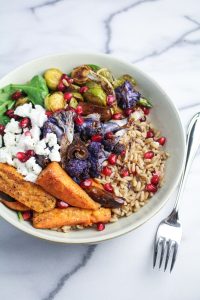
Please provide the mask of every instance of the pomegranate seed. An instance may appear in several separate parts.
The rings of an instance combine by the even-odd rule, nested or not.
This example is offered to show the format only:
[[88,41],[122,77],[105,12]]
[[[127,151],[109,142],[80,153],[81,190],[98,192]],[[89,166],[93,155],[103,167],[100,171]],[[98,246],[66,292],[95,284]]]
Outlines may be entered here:
[[141,119],[140,117],[140,122],[145,122],[146,121],[146,117],[144,115]]
[[161,145],[163,146],[166,142],[166,138],[164,137],[159,137],[161,138],[157,139],[157,142]]
[[126,116],[129,116],[133,111],[133,109],[129,108],[130,109],[125,109],[124,112]]
[[69,84],[72,84],[74,80],[72,79],[74,78],[68,78],[68,80],[67,80]]
[[22,92],[18,90],[19,91],[14,92],[11,96],[11,98],[14,100],[18,100],[21,96],[22,98]]
[[35,154],[34,150],[27,150],[25,153],[25,155],[29,158],[33,156],[35,156]]
[[95,135],[93,135],[91,139],[93,142],[101,142],[102,140],[102,136],[97,134]]
[[122,114],[120,113],[116,113],[112,115],[112,119],[117,120],[121,120],[122,118]]
[[105,224],[101,223],[98,223],[97,226],[97,230],[99,231],[103,231],[105,228]]
[[112,171],[109,167],[105,166],[104,168],[103,166],[102,173],[102,174],[106,176],[110,176],[112,173]]
[[75,112],[79,115],[81,115],[83,113],[83,109],[82,106],[78,105],[75,110]]
[[23,213],[22,211],[22,216],[25,221],[26,221],[31,219],[32,215],[31,211],[24,211]]
[[68,111],[71,111],[75,113],[75,109],[73,107],[69,106],[67,108]]
[[13,118],[14,114],[14,110],[10,109],[6,111],[5,114],[6,115],[11,118]]
[[110,154],[108,158],[108,162],[112,165],[115,165],[117,160],[117,155],[115,154]]
[[154,185],[157,185],[158,184],[160,179],[158,175],[154,174],[156,175],[153,175],[151,179],[151,183]]
[[92,186],[92,180],[90,179],[86,179],[84,180],[80,183],[81,188],[82,187],[83,188],[87,188]]
[[64,93],[64,99],[68,102],[71,100],[72,96],[73,96],[71,92],[68,92]]
[[29,126],[30,124],[30,119],[26,117],[24,118],[19,122],[19,126],[22,128],[25,128]]
[[68,78],[67,74],[62,74],[61,79],[61,81],[64,79],[68,81],[69,77]]
[[142,107],[142,109],[145,115],[148,115],[150,113],[150,109],[145,107]]
[[69,207],[69,204],[63,201],[57,201],[57,207],[62,209],[65,208]]
[[105,138],[108,139],[112,139],[114,136],[115,135],[111,132],[107,132],[105,135]]
[[16,154],[16,158],[17,157],[19,161],[24,162],[25,162],[30,158],[23,152],[19,152]]
[[113,104],[115,101],[115,97],[112,95],[108,95],[107,98],[107,103],[109,106]]
[[122,150],[121,154],[119,155],[124,156],[125,156],[126,152],[126,150]]
[[66,87],[65,86],[62,81],[63,80],[61,80],[58,85],[57,87],[58,91],[64,91]]
[[89,88],[86,86],[82,86],[81,88],[80,86],[79,92],[82,94],[86,92]]
[[29,130],[25,132],[24,133],[25,136],[29,136],[32,137],[32,135],[30,131]]
[[152,184],[148,184],[146,185],[146,189],[149,193],[150,192],[154,193],[157,192],[157,187]]
[[113,192],[113,188],[111,184],[109,183],[107,183],[103,185],[104,189],[107,191],[112,193]]
[[48,118],[51,116],[52,116],[53,112],[49,111],[46,111],[45,113]]
[[153,138],[154,136],[154,132],[151,130],[150,129],[147,133],[146,138]]
[[127,169],[123,169],[121,172],[121,177],[124,177],[129,176],[129,171]]
[[154,155],[154,152],[153,151],[149,151],[145,153],[144,156],[145,159],[152,159]]
[[84,119],[80,116],[78,115],[74,120],[76,124],[81,126],[84,122]]
[[1,124],[0,125],[0,135],[3,135],[4,134],[5,126]]

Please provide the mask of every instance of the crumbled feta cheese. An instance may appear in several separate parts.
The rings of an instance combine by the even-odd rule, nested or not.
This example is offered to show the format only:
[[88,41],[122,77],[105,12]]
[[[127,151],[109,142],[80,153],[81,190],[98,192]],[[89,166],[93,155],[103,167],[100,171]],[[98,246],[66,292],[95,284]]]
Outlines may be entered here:
[[21,117],[29,117],[32,109],[32,104],[30,103],[26,104],[25,104],[17,107],[14,112],[15,114]]
[[30,117],[32,125],[34,126],[35,125],[41,128],[43,125],[46,120],[47,122],[47,117],[45,113],[45,110],[41,107],[43,109],[39,109],[37,108],[41,106],[36,105],[36,108],[32,110],[29,117]]
[[10,122],[5,126],[5,133],[9,132],[12,133],[21,133],[22,131],[23,130],[19,127],[19,123],[20,122],[16,121],[13,117]]
[[49,155],[49,159],[52,161],[54,161],[58,162],[62,159],[61,158],[59,151],[53,150],[52,150]]
[[39,141],[40,139],[41,131],[39,127],[37,126],[33,126],[31,130],[30,131],[30,132],[32,136],[35,141]]
[[34,183],[37,179],[37,175],[35,175],[35,174],[31,172],[29,173],[25,176],[25,180],[28,181],[33,182]]
[[25,164],[27,168],[29,171],[30,172],[32,171],[34,174],[39,175],[39,174],[42,170],[42,168],[36,163],[36,159],[33,157],[31,157]]
[[50,152],[50,150],[48,149],[44,139],[38,142],[37,143],[35,147],[35,153],[39,155],[48,155]]
[[57,136],[53,133],[47,133],[45,140],[46,143],[48,143],[49,147],[54,147],[57,143]]
[[0,148],[1,148],[3,144],[3,140],[1,134],[0,136]]
[[15,145],[16,141],[15,143],[15,134],[11,133],[12,132],[8,132],[4,134],[4,138],[3,136],[5,146],[7,147]]

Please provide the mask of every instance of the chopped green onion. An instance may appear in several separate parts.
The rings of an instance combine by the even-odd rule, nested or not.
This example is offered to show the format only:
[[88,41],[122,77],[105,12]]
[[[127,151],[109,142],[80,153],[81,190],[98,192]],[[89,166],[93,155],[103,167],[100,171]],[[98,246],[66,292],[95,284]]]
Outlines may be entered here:
[[22,213],[19,211],[18,210],[17,214],[19,221],[22,221],[23,219]]

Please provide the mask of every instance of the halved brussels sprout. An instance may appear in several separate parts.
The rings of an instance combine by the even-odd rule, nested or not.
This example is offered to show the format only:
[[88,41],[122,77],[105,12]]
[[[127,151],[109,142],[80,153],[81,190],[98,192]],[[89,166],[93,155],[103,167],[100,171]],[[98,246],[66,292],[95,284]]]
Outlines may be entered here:
[[101,69],[97,71],[97,75],[100,75],[107,79],[111,84],[114,82],[114,78],[111,72],[106,68],[101,68]]
[[87,85],[89,89],[83,94],[84,98],[89,102],[102,106],[106,106],[107,104],[107,96],[103,89],[102,89],[101,85],[100,85],[95,82],[92,82],[92,81],[85,84]]
[[76,92],[72,92],[73,97],[79,101],[84,101],[83,97],[80,93]]
[[78,102],[75,97],[72,97],[69,103],[69,106],[73,108],[76,108],[78,104]]
[[92,71],[90,71],[88,75],[88,77],[89,79],[98,83],[99,83],[107,95],[111,95],[115,96],[115,92],[113,87],[111,83],[109,82],[107,78],[103,77],[103,76],[96,73]]
[[62,75],[62,72],[58,69],[54,68],[50,68],[52,69],[48,69],[44,74],[44,76],[47,86],[52,90],[56,90],[57,87]]
[[73,69],[71,73],[71,77],[73,78],[74,82],[78,84],[82,84],[86,83],[89,79],[88,80],[88,75],[91,70],[91,68],[90,67],[86,65],[82,65],[82,66],[77,67]]
[[17,107],[24,104],[29,102],[28,97],[22,97],[18,99],[15,103],[15,107]]
[[153,106],[151,102],[149,102],[151,101],[145,98],[140,98],[140,100],[138,102],[139,105],[149,108],[152,108]]
[[62,92],[55,92],[53,93],[48,95],[45,99],[45,107],[47,110],[55,112],[56,111],[62,109],[64,109],[66,105],[66,101],[65,100]]
[[113,84],[114,88],[115,88],[122,85],[125,81],[129,81],[134,87],[136,84],[136,83],[135,79],[131,76],[127,74],[126,74],[122,76],[115,80],[114,80]]

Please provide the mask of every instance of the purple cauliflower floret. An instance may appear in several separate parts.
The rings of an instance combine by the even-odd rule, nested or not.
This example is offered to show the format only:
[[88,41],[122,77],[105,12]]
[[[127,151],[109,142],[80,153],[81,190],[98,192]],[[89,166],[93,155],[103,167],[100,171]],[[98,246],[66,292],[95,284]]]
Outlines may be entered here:
[[140,98],[140,93],[135,90],[133,86],[129,81],[125,81],[122,85],[116,88],[115,89],[116,96],[117,102],[120,108],[125,109],[134,107],[136,105]]
[[90,176],[94,178],[99,176],[101,171],[103,160],[104,162],[107,158],[107,156],[105,152],[101,143],[97,142],[91,142],[88,146],[89,155],[88,160],[90,163],[90,168],[89,170]]
[[89,178],[89,169],[90,165],[88,161],[89,160],[87,160],[72,159],[68,161],[65,166],[65,169],[70,176],[71,177],[77,182],[77,180]]
[[116,143],[114,139],[106,139],[108,140],[103,140],[102,145],[103,143],[104,149],[105,151],[112,152],[113,149]]
[[101,151],[102,151],[102,147],[101,143],[97,142],[91,142],[88,146],[88,150],[90,154],[96,158],[98,158],[100,150]]

